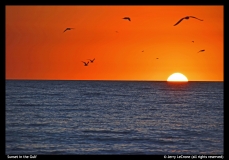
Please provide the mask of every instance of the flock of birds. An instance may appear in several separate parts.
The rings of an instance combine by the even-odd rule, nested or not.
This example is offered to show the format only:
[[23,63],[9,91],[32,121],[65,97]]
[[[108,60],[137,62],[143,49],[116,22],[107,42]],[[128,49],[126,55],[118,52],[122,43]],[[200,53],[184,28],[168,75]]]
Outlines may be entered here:
[[[188,19],[192,18],[196,19],[200,21],[204,21],[203,20],[193,16],[188,16],[181,18],[178,22],[173,25],[175,26],[179,24],[184,20],[188,20]],[[90,60],[92,59],[87,59],[90,61],[86,62],[82,61],[84,64],[84,66],[88,66],[89,62],[93,63],[95,59],[94,57],[94,59]],[[130,17],[126,17],[122,18],[122,19],[126,20],[131,21]],[[74,29],[75,28],[67,28],[62,32],[66,32],[66,31]],[[197,53],[206,51],[203,49],[197,52]],[[118,31],[115,32],[118,33]],[[192,41],[193,43],[195,42],[193,41]],[[145,50],[141,51],[144,52],[144,51]],[[158,59],[160,58],[155,58]]]
[[[188,20],[189,18],[193,18],[198,20],[203,21],[203,20],[193,16],[187,16],[182,18],[175,24],[173,25],[175,26],[179,24],[179,23],[185,19]],[[206,51],[204,49],[197,52],[197,53]],[[193,41],[192,41],[193,43],[195,42]]]
[[94,62],[95,58],[93,59],[91,60],[92,59],[88,59],[89,61],[87,62],[82,61],[84,64],[84,66],[88,66],[89,62],[90,61],[92,64]]

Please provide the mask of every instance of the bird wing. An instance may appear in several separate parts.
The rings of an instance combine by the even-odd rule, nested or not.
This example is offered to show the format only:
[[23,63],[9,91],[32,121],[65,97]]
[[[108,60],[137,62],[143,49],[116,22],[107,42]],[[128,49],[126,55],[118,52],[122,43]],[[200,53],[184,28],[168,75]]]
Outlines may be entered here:
[[125,17],[122,19],[128,19],[130,22],[130,18],[129,17]]
[[65,32],[67,29],[64,30],[64,31]]
[[173,25],[175,26],[181,22],[184,18],[180,19],[176,24]]
[[205,51],[206,50],[201,50],[198,52],[197,53]]
[[200,19],[193,16],[189,16],[189,17],[197,19],[201,21],[204,21]]
[[80,62],[83,62],[85,64],[87,63],[82,61]]

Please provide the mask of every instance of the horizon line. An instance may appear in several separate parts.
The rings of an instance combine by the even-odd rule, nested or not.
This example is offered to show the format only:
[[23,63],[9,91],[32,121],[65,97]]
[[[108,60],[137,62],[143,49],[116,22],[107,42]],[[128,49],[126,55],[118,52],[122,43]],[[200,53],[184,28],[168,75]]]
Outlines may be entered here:
[[108,80],[104,79],[96,79],[98,80],[94,79],[95,80],[87,79],[5,79],[6,81],[8,80],[27,81],[141,81],[156,82],[173,82],[171,83],[176,82],[224,82],[224,80],[220,81],[221,80],[196,80],[180,81],[175,81],[159,80],[121,80],[123,79],[118,80],[106,79]]

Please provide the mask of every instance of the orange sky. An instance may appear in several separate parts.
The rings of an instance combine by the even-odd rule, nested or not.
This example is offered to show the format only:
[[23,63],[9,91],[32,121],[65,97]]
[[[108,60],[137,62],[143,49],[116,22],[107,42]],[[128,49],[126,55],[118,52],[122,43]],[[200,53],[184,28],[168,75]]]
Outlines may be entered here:
[[[175,72],[179,72],[185,75],[189,81],[223,81],[224,77],[223,51],[224,45],[223,10],[223,6],[148,6],[89,6],[6,6],[6,79],[10,79],[79,80],[139,80],[166,81],[169,76]],[[200,21],[192,18],[188,20],[184,20],[176,26],[173,26],[178,20],[186,16],[194,16],[204,20]],[[90,63],[87,67],[81,62],[95,58],[94,63]],[[121,19],[126,16],[130,17],[132,21]],[[63,32],[68,26],[75,29]],[[204,48],[205,52],[196,53]]]

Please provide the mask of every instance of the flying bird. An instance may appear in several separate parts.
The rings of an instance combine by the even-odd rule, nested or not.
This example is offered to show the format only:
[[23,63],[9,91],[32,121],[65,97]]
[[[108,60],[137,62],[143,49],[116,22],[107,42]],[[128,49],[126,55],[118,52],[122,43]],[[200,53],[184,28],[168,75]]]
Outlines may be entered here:
[[130,21],[132,20],[128,17],[127,17],[122,18]]
[[144,50],[141,51],[144,52]]
[[185,19],[188,20],[189,18],[193,18],[197,19],[201,21],[204,21],[200,19],[193,16],[187,16],[185,17],[184,17],[181,19],[175,24],[174,25],[174,26],[178,25],[181,21]]
[[91,60],[90,61],[92,64],[95,59],[96,58],[94,58],[93,60],[89,59],[87,60]]
[[195,42],[193,41],[192,41],[193,43]]
[[64,32],[68,30],[75,29],[73,28],[66,28],[64,31]]
[[87,63],[83,61],[82,61],[84,64],[84,66],[88,66],[89,60]]
[[206,51],[204,50],[205,49],[201,50],[198,52],[197,53]]
[[158,59],[160,58],[155,58]]

